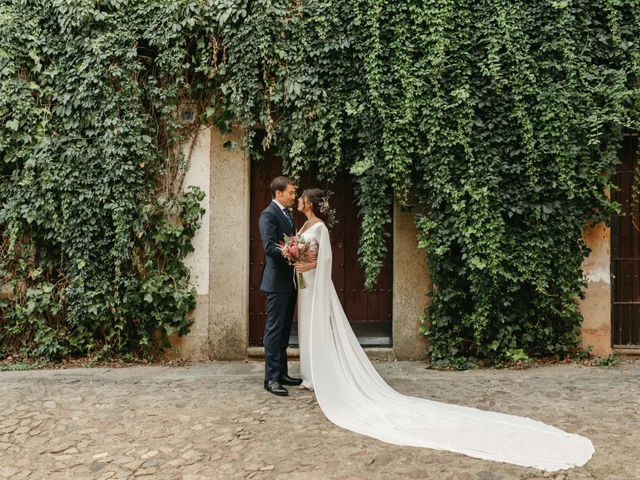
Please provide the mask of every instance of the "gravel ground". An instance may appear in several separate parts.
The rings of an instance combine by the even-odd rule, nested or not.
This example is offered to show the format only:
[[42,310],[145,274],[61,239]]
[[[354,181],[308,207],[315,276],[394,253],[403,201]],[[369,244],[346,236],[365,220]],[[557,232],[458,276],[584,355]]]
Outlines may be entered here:
[[[478,480],[524,479],[640,479],[640,360],[629,359],[614,367],[590,367],[574,364],[551,365],[521,370],[482,369],[461,372],[429,370],[420,362],[383,362],[375,364],[385,379],[401,393],[530,417],[591,438],[597,450],[587,466],[553,474],[511,465],[478,460],[454,453],[390,445],[338,428],[325,419],[311,392],[290,388],[290,397],[276,397],[262,390],[262,362],[217,362],[180,366],[140,366],[125,368],[81,368],[0,372],[0,478],[21,479],[117,479],[142,477],[164,479],[397,479]],[[297,372],[297,363],[292,361],[291,372]]]

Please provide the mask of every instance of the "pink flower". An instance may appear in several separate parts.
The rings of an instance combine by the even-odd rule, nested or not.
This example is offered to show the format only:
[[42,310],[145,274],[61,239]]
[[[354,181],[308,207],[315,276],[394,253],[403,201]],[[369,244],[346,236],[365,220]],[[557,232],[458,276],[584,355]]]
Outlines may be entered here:
[[292,264],[305,259],[309,249],[309,245],[303,240],[299,240],[297,236],[290,236],[292,237],[285,236],[285,240],[278,243],[278,247],[285,259]]

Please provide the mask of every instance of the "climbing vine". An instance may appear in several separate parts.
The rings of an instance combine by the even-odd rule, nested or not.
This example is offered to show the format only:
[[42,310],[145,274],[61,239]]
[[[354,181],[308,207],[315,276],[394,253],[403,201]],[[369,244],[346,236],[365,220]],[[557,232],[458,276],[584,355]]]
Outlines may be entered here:
[[3,2],[0,12],[0,149],[2,181],[0,185],[2,238],[0,271],[6,294],[1,304],[0,354],[16,353],[49,359],[88,354],[99,356],[152,354],[157,339],[188,332],[190,321],[186,314],[195,307],[195,290],[189,286],[189,273],[182,260],[192,249],[190,241],[200,221],[202,192],[193,189],[181,194],[180,182],[185,168],[180,142],[187,137],[176,113],[180,99],[191,92],[186,60],[191,47],[189,33],[195,22],[188,16],[190,5],[160,5],[152,1],[134,8],[123,2],[64,1]]
[[[66,355],[98,350],[113,353],[151,345],[155,331],[185,333],[195,300],[183,261],[200,216],[199,192],[180,193],[186,163],[179,147],[200,123],[212,124],[226,133],[235,123],[247,133],[244,147],[257,157],[268,146],[276,149],[292,176],[314,166],[327,181],[348,172],[354,180],[362,223],[359,255],[370,287],[376,283],[387,248],[385,233],[393,200],[415,211],[420,247],[425,250],[434,289],[424,325],[434,363],[463,367],[479,359],[494,362],[531,356],[566,355],[577,347],[581,316],[577,306],[585,285],[580,264],[589,253],[581,234],[587,224],[607,220],[617,207],[607,197],[623,130],[638,129],[640,54],[640,0],[487,1],[281,0],[177,0],[170,2],[111,0],[3,0],[0,9],[0,116],[2,272],[13,293],[3,301],[0,343],[6,351],[20,347],[36,355]],[[179,105],[184,99],[195,104],[198,120],[190,130],[179,121]],[[256,125],[265,130],[259,147],[253,140]]]

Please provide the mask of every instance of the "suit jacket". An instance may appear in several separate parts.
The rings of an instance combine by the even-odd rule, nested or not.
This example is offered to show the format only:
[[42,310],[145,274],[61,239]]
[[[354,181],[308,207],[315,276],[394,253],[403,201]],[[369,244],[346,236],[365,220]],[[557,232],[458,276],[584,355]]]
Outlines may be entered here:
[[278,243],[284,239],[284,235],[292,236],[296,234],[295,228],[292,228],[281,209],[273,200],[263,211],[260,216],[259,223],[259,228],[261,240],[265,254],[265,259],[262,273],[260,289],[264,292],[280,292],[284,293],[293,291],[295,289],[294,280],[294,268],[287,262],[278,248]]

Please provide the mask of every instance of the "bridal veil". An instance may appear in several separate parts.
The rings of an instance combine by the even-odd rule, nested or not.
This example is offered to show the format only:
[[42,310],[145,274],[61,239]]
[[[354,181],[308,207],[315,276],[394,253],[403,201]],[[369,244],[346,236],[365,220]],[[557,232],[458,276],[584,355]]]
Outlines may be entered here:
[[332,252],[327,228],[323,223],[319,228],[319,249],[314,285],[303,294],[312,296],[309,323],[309,367],[318,404],[328,419],[340,427],[393,444],[451,451],[482,459],[503,462],[550,471],[584,465],[592,456],[594,449],[590,440],[532,419],[407,396],[394,391],[380,376],[360,346],[348,322],[331,279]]

